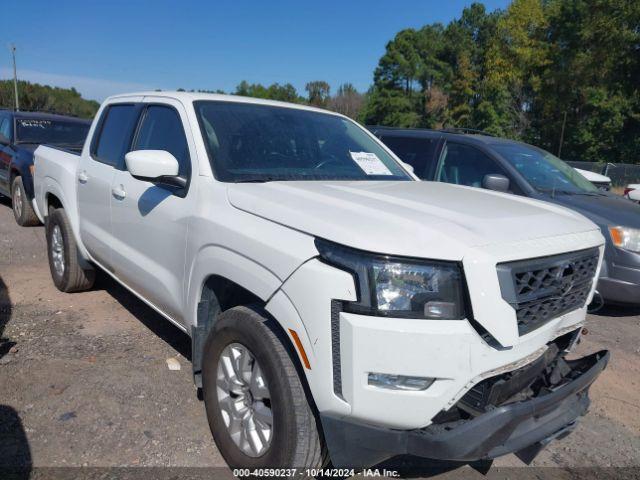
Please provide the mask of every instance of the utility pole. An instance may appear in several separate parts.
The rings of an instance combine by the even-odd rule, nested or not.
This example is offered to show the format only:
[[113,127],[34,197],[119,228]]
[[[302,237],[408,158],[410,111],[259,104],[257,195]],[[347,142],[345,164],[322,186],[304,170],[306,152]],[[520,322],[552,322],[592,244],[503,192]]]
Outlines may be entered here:
[[562,125],[561,129],[559,145],[558,152],[558,158],[561,158],[561,153],[563,144],[565,128],[567,117],[567,112],[565,109],[564,113]]
[[14,84],[15,111],[19,111],[19,107],[18,88],[17,79],[16,60],[15,55],[16,49],[15,44],[12,44],[11,47],[13,62]]

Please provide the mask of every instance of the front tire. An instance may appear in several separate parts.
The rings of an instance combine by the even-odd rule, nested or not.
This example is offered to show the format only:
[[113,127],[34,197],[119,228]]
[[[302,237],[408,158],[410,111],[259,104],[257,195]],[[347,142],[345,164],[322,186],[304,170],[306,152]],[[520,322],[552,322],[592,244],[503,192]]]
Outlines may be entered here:
[[16,176],[13,181],[11,186],[12,208],[15,220],[17,224],[24,227],[29,226],[35,226],[41,224],[26,194],[21,176]]
[[208,420],[216,444],[230,468],[280,468],[321,467],[326,458],[326,450],[315,417],[292,359],[277,334],[276,328],[268,318],[256,309],[245,307],[236,307],[226,311],[220,315],[205,344],[203,355],[203,393]]
[[52,278],[55,285],[60,291],[69,292],[86,290],[92,287],[95,279],[95,269],[84,269],[80,266],[77,245],[68,219],[63,209],[55,209],[50,212],[46,225],[46,234],[49,263]]

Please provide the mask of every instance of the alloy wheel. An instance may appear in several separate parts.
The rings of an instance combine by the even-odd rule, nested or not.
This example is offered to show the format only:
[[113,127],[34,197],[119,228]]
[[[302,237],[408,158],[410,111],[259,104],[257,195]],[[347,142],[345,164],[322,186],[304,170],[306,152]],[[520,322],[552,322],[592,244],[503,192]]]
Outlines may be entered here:
[[233,343],[226,346],[219,357],[216,382],[218,401],[223,420],[233,441],[243,453],[251,457],[258,457],[265,453],[271,443],[273,435],[273,415],[271,407],[271,397],[269,389],[261,368],[251,351],[245,346],[239,343]]
[[22,216],[23,206],[23,199],[22,190],[19,185],[15,187],[13,194],[13,200],[12,198],[13,205],[17,218],[19,218]]
[[53,263],[54,268],[58,276],[61,277],[63,276],[65,270],[64,247],[64,242],[61,230],[57,224],[53,226],[51,241],[51,252]]

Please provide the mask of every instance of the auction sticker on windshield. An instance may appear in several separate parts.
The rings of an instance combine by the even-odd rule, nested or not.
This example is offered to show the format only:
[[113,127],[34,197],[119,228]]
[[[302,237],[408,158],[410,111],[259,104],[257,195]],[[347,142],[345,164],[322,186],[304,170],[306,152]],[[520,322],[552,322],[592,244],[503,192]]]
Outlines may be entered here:
[[367,175],[394,175],[377,156],[375,153],[363,152],[349,152],[352,158]]

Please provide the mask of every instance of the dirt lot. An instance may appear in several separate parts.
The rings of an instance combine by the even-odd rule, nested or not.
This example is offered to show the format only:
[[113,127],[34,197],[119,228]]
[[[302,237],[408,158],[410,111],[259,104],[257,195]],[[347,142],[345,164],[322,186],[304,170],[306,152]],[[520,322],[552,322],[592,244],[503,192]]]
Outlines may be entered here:
[[[0,466],[25,466],[36,479],[52,467],[87,467],[83,469],[55,469],[57,479],[72,471],[71,479],[83,472],[105,472],[107,467],[195,467],[157,470],[129,468],[125,471],[144,472],[141,478],[162,476],[162,472],[171,471],[171,478],[201,475],[197,472],[227,472],[221,468],[207,471],[198,468],[226,466],[211,439],[202,403],[198,400],[190,372],[190,344],[187,337],[111,280],[102,278],[91,292],[63,295],[50,283],[43,228],[20,228],[15,224],[6,200],[0,200]],[[601,467],[598,479],[607,474],[635,478],[640,469],[619,470],[606,467],[640,467],[640,310],[607,309],[603,315],[589,316],[588,331],[576,353],[586,353],[605,348],[613,351],[612,363],[592,389],[592,410],[572,435],[560,442],[553,443],[534,461],[533,466],[557,468],[507,468],[492,470],[491,478],[585,477],[591,470],[569,470],[578,467]],[[410,470],[413,477],[451,469],[405,458],[389,464]],[[461,475],[481,478],[474,470],[467,467],[442,474],[449,479]],[[518,458],[510,456],[495,461],[497,467],[521,467]],[[172,357],[180,361],[181,371],[168,370],[166,360]]]

